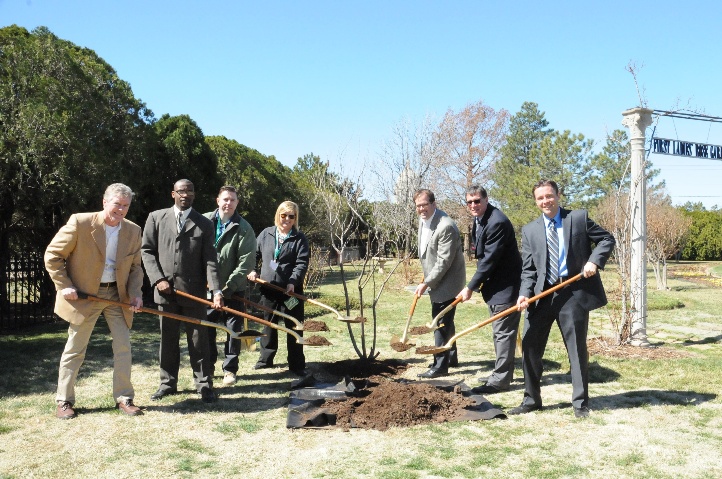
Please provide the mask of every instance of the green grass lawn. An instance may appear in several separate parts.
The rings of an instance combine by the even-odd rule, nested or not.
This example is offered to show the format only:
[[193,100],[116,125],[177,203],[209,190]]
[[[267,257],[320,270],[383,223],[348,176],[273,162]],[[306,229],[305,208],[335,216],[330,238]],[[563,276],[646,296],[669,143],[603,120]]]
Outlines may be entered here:
[[[650,291],[647,330],[651,343],[668,354],[658,359],[592,354],[590,372],[591,418],[576,421],[570,403],[571,389],[568,360],[558,330],[553,330],[545,356],[545,374],[542,386],[545,411],[501,420],[445,423],[382,431],[323,429],[288,430],[285,426],[290,384],[296,378],[287,371],[283,340],[275,369],[253,371],[258,352],[243,352],[239,383],[225,388],[216,376],[220,400],[212,405],[203,404],[194,390],[186,349],[182,348],[180,394],[153,403],[148,399],[158,386],[158,322],[155,316],[138,314],[132,333],[135,403],[144,408],[144,417],[124,417],[115,410],[112,395],[112,351],[105,321],[99,320],[76,384],[78,418],[62,422],[53,416],[58,361],[68,334],[62,322],[0,337],[0,478],[208,477],[381,478],[713,478],[722,477],[722,330],[720,285],[704,280],[704,275],[674,274],[703,266],[672,263],[668,291]],[[360,348],[360,328],[366,330],[365,352],[378,351],[380,359],[399,358],[412,365],[404,376],[413,379],[425,369],[430,357],[416,355],[413,349],[399,354],[389,347],[391,335],[400,335],[413,299],[399,273],[389,281],[379,302],[375,325],[370,307],[365,306],[366,325],[351,325]],[[458,340],[461,365],[452,375],[472,386],[493,368],[494,352],[488,325]],[[307,306],[308,317],[328,323],[331,348],[305,348],[310,369],[322,363],[356,358],[346,326],[316,307]],[[488,318],[487,308],[477,295],[457,308],[457,331]],[[337,269],[328,273],[316,297],[341,309],[344,303]],[[496,406],[506,410],[519,404],[524,392],[519,359],[512,391],[486,397]],[[607,308],[591,313],[589,337],[614,337]],[[431,320],[429,299],[425,296],[419,302],[411,325],[421,325]],[[357,267],[348,266],[349,286],[354,298],[352,315],[358,314]],[[603,277],[607,289],[616,289],[616,274],[608,270]],[[370,286],[364,293],[364,303],[369,305],[375,295]],[[415,339],[418,345],[432,343],[431,336]]]

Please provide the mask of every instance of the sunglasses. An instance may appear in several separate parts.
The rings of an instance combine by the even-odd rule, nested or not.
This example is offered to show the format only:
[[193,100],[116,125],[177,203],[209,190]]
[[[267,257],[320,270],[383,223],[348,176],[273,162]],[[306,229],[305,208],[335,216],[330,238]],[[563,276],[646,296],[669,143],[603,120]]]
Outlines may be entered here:
[[283,219],[295,219],[296,215],[294,214],[280,214],[280,217]]
[[474,204],[476,205],[480,204],[482,200],[480,199],[473,199],[475,200],[470,200],[466,201],[466,204],[470,206],[470,205]]

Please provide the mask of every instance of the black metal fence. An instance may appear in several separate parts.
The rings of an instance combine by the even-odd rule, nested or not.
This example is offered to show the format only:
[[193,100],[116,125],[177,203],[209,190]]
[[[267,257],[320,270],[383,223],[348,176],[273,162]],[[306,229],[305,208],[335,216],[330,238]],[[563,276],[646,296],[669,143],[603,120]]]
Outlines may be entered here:
[[53,313],[55,294],[55,288],[44,267],[43,252],[33,251],[34,252],[11,253],[5,257],[4,264],[0,264],[0,333],[6,333],[19,330],[35,324],[54,322],[57,318]]

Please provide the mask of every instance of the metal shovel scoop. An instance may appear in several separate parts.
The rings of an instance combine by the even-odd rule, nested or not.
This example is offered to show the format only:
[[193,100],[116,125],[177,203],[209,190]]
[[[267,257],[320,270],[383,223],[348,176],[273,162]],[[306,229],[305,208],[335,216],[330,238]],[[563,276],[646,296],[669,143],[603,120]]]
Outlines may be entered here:
[[[185,322],[211,327],[225,331],[231,338],[236,339],[254,337],[263,337],[264,335],[256,331],[248,330],[238,333],[231,330],[225,326],[217,323],[177,314],[145,307],[142,307],[138,309],[142,312],[159,315]],[[131,307],[130,304],[98,297],[84,293],[77,292],[78,298],[83,299],[111,304],[123,307]]]
[[[416,349],[416,354],[438,354],[450,350],[455,342],[461,337],[471,332],[517,311],[517,306],[515,305],[503,311],[452,336],[443,346],[424,346]],[[584,273],[582,273],[570,278],[565,281],[530,298],[526,301],[530,304],[582,278]]]
[[440,328],[439,321],[450,311],[457,305],[462,302],[462,297],[457,297],[453,302],[446,307],[438,314],[433,318],[432,322],[426,325],[426,327],[433,331]]
[[274,289],[290,296],[296,297],[301,300],[325,309],[335,314],[340,321],[351,323],[363,323],[367,319],[359,316],[355,317],[341,315],[340,312],[332,307],[321,302],[307,297],[303,295],[293,292],[288,292],[283,288],[268,282],[259,278],[252,281],[267,287]]
[[[312,346],[325,346],[331,344],[324,338],[318,338],[323,340],[324,344],[317,343],[315,340],[308,341],[312,338],[304,338],[294,331],[284,327],[249,314],[226,307],[222,307],[221,310],[237,316],[243,317],[247,319],[284,332],[294,337],[298,344]],[[178,295],[212,307],[214,303],[205,299],[204,299],[176,289],[173,291]]]
[[265,311],[284,318],[293,322],[296,325],[292,328],[297,331],[301,331],[305,329],[304,328],[303,323],[296,318],[290,315],[276,310],[270,307],[256,303],[245,298],[237,294],[232,295],[232,299],[240,301],[255,308]]
[[396,336],[392,336],[390,343],[391,347],[395,350],[401,352],[405,351],[410,348],[414,346],[414,344],[407,344],[407,336],[412,316],[413,316],[417,302],[418,302],[419,296],[414,293],[414,297],[408,316],[402,336],[399,338]]

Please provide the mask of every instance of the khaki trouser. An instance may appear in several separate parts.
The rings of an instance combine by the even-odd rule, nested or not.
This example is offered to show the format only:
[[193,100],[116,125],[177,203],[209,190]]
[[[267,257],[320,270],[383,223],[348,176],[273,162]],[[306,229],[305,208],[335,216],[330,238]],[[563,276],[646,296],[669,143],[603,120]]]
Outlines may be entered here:
[[[134,391],[131,382],[131,365],[132,361],[130,339],[130,331],[125,321],[121,307],[95,301],[93,311],[83,323],[79,325],[70,324],[68,331],[68,339],[60,362],[56,402],[66,401],[75,404],[75,384],[78,372],[84,360],[90,337],[98,318],[102,312],[108,325],[112,339],[112,345],[114,361],[113,384],[113,395],[117,403],[134,398]],[[117,286],[100,287],[97,297],[101,298],[119,301]]]

